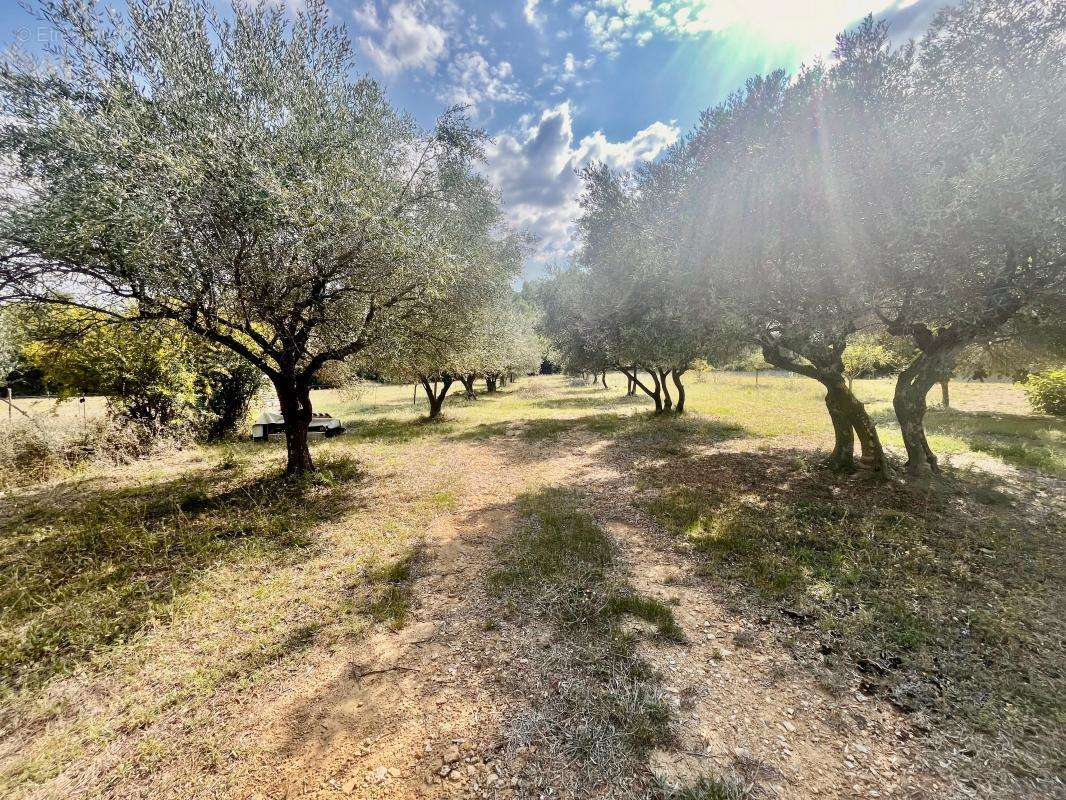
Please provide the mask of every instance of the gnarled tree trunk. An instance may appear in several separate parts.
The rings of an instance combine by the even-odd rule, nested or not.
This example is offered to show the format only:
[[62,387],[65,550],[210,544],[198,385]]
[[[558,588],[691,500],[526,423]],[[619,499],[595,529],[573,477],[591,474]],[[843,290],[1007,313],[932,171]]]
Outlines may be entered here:
[[477,396],[474,385],[476,379],[476,375],[472,374],[460,375],[459,378],[465,389],[465,396],[469,399],[476,399]]
[[491,375],[487,374],[485,377],[486,385],[486,392],[491,394],[497,392],[497,385],[498,379],[496,375]]
[[[826,402],[836,431],[841,421],[850,428],[847,444],[847,455],[841,467],[850,468],[852,464],[854,439],[851,434],[858,438],[861,450],[861,467],[881,472],[886,471],[885,455],[876,428],[865,409],[864,404],[858,400],[848,387],[842,376],[830,373],[823,382],[827,389]],[[838,446],[842,441],[838,434]],[[838,454],[835,448],[834,457]]]
[[653,388],[646,385],[639,377],[639,372],[637,367],[633,367],[631,372],[622,370],[633,383],[635,387],[639,387],[643,391],[654,401],[656,414],[662,413],[663,409],[663,402],[660,382],[654,370],[647,370],[653,379]]
[[854,444],[857,437],[861,448],[861,466],[880,474],[887,474],[889,469],[878,433],[862,402],[858,400],[848,387],[838,353],[843,351],[843,343],[839,343],[835,351],[821,354],[826,363],[821,366],[796,361],[776,346],[763,344],[763,358],[775,367],[812,378],[821,383],[827,390],[825,402],[834,429],[835,443],[829,462],[834,469],[847,471],[854,468]]
[[929,446],[924,427],[924,420],[927,408],[927,395],[934,385],[953,369],[956,356],[963,345],[948,343],[945,339],[942,347],[928,346],[898,375],[893,400],[893,405],[907,454],[907,471],[912,474],[921,474],[927,470],[939,474],[938,459]]
[[299,475],[316,470],[308,446],[308,430],[312,417],[312,407],[308,385],[291,376],[279,376],[272,379],[278,396],[281,413],[285,423],[287,456],[286,475]]
[[674,411],[678,414],[683,414],[685,411],[685,405],[686,399],[685,388],[681,380],[681,376],[685,370],[675,369],[671,373],[672,379],[677,390],[677,400]]
[[1011,282],[1021,261],[1013,247],[1006,245],[1004,270],[1001,278],[987,286],[983,311],[938,327],[931,327],[923,322],[908,322],[901,318],[891,319],[879,315],[892,335],[910,336],[920,353],[898,376],[893,400],[893,404],[908,457],[907,470],[914,475],[928,470],[939,472],[938,462],[929,445],[924,427],[928,393],[936,383],[942,382],[944,406],[948,408],[947,382],[953,372],[958,354],[972,342],[999,329],[1025,306],[1025,295],[1011,289]]
[[609,387],[607,381],[607,374],[605,370],[601,374],[601,382],[604,389],[608,389]]
[[661,387],[663,398],[662,411],[668,412],[672,410],[673,406],[673,400],[668,388],[667,379],[671,370],[661,370],[657,370],[658,382]]
[[426,393],[429,404],[429,412],[428,419],[435,420],[439,417],[449,389],[455,379],[449,375],[445,374],[441,379],[438,387],[436,379],[431,382],[429,376],[419,376],[419,379]]

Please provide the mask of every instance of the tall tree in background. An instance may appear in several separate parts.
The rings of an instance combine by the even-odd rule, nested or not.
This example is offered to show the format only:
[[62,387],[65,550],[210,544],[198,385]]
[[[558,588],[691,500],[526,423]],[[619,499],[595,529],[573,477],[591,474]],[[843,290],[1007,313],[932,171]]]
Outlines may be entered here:
[[395,336],[413,336],[409,328],[445,297],[455,275],[465,269],[461,226],[452,223],[458,195],[470,186],[471,162],[480,156],[483,138],[457,110],[444,114],[433,131],[424,131],[388,105],[380,86],[368,78],[353,79],[351,45],[342,29],[330,25],[323,0],[311,0],[290,25],[273,5],[239,3],[223,18],[204,0],[131,0],[123,19],[74,0],[42,0],[39,11],[60,37],[51,69],[12,59],[0,71],[0,155],[14,162],[26,190],[2,200],[0,224],[5,294],[150,320],[169,319],[242,357],[263,372],[275,386],[287,429],[288,473],[314,469],[307,443],[311,384],[320,369]]
[[360,356],[359,361],[368,368],[396,380],[413,381],[424,388],[429,404],[429,420],[439,417],[451,386],[464,375],[483,374],[502,367],[493,357],[505,348],[506,320],[514,311],[510,281],[518,274],[524,249],[523,241],[517,236],[494,236],[501,226],[500,209],[495,196],[480,178],[471,175],[448,223],[455,226],[458,243],[455,250],[461,269],[453,269],[449,284],[441,289],[434,302],[411,317],[407,326],[396,336],[378,341]]

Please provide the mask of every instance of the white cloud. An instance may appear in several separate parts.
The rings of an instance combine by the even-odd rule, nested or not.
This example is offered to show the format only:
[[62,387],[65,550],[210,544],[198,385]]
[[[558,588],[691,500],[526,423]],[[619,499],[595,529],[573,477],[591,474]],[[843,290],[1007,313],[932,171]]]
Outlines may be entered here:
[[392,75],[407,69],[424,69],[432,73],[445,51],[446,37],[444,30],[427,18],[421,5],[402,0],[389,7],[387,20],[382,20],[371,1],[353,10],[356,21],[365,29],[377,35],[373,37],[365,36],[360,38],[359,42],[366,56],[386,75]]
[[523,11],[526,21],[531,25],[538,28],[540,27],[541,21],[537,15],[539,0],[525,0]]
[[485,102],[514,102],[526,98],[512,78],[512,68],[509,62],[502,61],[494,65],[490,64],[481,53],[474,51],[460,53],[447,68],[450,84],[441,94],[441,98],[450,103],[468,105],[474,107],[475,113],[479,104]]
[[555,95],[562,94],[568,86],[579,87],[586,85],[586,81],[582,75],[596,64],[596,57],[592,55],[585,59],[576,58],[572,52],[567,52],[561,63],[546,62],[542,67],[542,78],[538,81],[538,85],[551,84],[550,94]]
[[381,27],[380,19],[375,4],[370,0],[365,0],[361,5],[357,5],[352,8],[352,14],[358,27],[370,31],[379,31]]
[[594,47],[608,54],[615,54],[624,42],[632,41],[641,46],[658,33],[674,38],[693,38],[724,31],[737,31],[771,43],[797,45],[812,54],[831,49],[834,35],[845,26],[868,13],[902,7],[917,0],[818,0],[814,2],[782,2],[778,0],[594,0],[584,18],[585,28]]
[[568,257],[573,247],[574,223],[579,213],[577,200],[580,189],[579,169],[594,161],[603,161],[616,170],[629,170],[642,160],[655,158],[678,138],[679,129],[671,124],[656,121],[627,140],[610,141],[601,130],[575,141],[572,124],[572,110],[568,100],[557,105],[543,110],[538,120],[523,119],[517,131],[500,134],[489,149],[486,170],[488,176],[499,189],[511,223],[536,235],[539,242],[534,264],[542,266],[550,260]]

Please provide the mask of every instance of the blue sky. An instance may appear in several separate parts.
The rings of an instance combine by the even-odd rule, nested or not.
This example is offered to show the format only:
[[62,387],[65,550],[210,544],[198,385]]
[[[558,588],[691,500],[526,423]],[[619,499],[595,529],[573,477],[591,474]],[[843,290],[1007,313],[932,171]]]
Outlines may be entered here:
[[[871,12],[890,21],[897,40],[918,36],[944,0],[328,0],[334,18],[350,30],[362,69],[385,83],[394,102],[428,124],[448,105],[462,102],[493,138],[485,170],[499,188],[511,223],[536,235],[539,244],[525,271],[530,275],[569,254],[578,183],[576,170],[595,159],[621,169],[655,156],[695,122],[701,110],[716,103],[754,73],[796,66],[831,53],[834,34]],[[34,49],[51,35],[12,0],[0,0],[0,34],[8,45],[17,40]],[[303,0],[272,0],[292,8]]]

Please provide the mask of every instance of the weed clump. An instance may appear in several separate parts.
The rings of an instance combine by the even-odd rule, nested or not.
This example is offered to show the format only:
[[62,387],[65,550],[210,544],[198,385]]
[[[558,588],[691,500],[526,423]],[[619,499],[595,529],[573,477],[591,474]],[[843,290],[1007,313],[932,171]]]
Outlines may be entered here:
[[515,607],[549,622],[560,633],[540,658],[535,680],[539,690],[529,693],[539,698],[515,724],[514,738],[522,744],[534,744],[555,763],[565,763],[571,778],[587,788],[636,779],[625,766],[674,741],[672,713],[654,673],[637,655],[634,638],[623,631],[623,618],[630,614],[653,624],[659,636],[676,642],[685,638],[668,605],[638,594],[615,572],[615,545],[591,515],[581,510],[580,494],[553,489],[520,498],[519,509],[526,522],[517,537],[504,549],[501,567],[490,576],[491,587]]
[[405,625],[411,603],[410,581],[418,553],[412,552],[389,564],[368,569],[368,580],[370,587],[370,596],[367,606],[367,611],[375,622],[386,623],[395,630],[399,630]]
[[6,426],[0,440],[0,491],[29,486],[73,473],[90,466],[122,465],[150,456],[175,450],[188,443],[185,438],[167,433],[154,435],[136,423],[111,416],[91,419],[78,425],[56,430],[45,428],[28,421],[16,421]]

